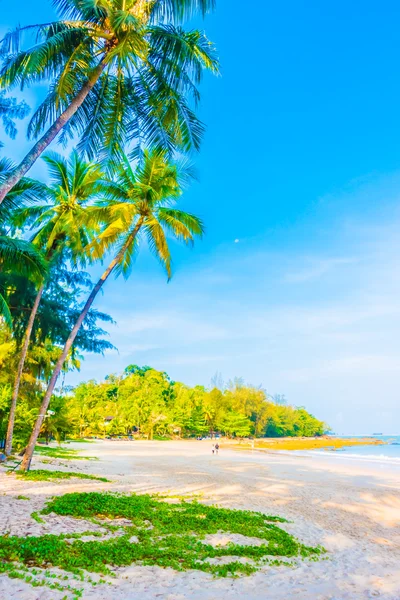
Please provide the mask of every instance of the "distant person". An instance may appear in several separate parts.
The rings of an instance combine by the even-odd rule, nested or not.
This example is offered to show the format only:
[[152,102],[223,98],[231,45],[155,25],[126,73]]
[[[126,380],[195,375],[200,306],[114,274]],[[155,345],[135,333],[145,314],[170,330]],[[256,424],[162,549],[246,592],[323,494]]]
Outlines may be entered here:
[[215,445],[215,453],[218,454],[219,448],[219,446],[218,441]]
[[215,450],[215,446],[213,443],[212,448],[212,453],[214,456]]

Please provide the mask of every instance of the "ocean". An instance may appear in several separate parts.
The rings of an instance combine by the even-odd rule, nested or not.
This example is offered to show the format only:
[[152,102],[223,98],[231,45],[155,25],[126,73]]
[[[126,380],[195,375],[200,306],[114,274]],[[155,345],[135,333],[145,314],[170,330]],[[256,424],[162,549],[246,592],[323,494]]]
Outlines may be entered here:
[[341,449],[333,451],[317,450],[304,451],[304,454],[310,455],[317,455],[321,456],[334,455],[339,458],[344,460],[353,459],[373,463],[400,465],[400,435],[396,434],[392,435],[345,435],[336,437],[357,438],[373,437],[378,440],[381,440],[386,443],[382,445],[363,445],[344,447]]

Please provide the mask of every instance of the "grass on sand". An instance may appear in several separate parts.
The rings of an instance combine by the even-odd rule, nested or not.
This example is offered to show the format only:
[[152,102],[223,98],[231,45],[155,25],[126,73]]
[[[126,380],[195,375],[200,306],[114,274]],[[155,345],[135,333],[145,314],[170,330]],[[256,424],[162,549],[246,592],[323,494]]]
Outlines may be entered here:
[[67,448],[60,446],[52,447],[54,446],[46,446],[36,445],[35,449],[35,453],[52,458],[60,459],[65,460],[97,460],[97,457],[87,456],[79,456],[79,451]]
[[[83,473],[73,472],[55,471],[36,469],[37,470],[21,471],[16,471],[14,472],[17,477],[21,479],[36,481],[40,481],[59,480],[75,478],[94,480],[104,482],[109,482],[109,480],[103,477],[100,477]],[[9,471],[7,474],[10,475],[13,473]]]
[[[62,516],[70,516],[100,523],[104,528],[119,533],[110,538],[87,541],[80,539],[85,534],[63,535],[45,535],[37,537],[26,537],[6,536],[0,537],[0,564],[16,561],[23,565],[42,567],[55,566],[77,574],[83,570],[100,573],[108,573],[107,565],[123,566],[135,563],[163,567],[171,567],[177,570],[197,569],[221,576],[253,573],[263,564],[290,564],[290,559],[299,558],[317,559],[324,551],[321,547],[307,547],[276,524],[286,521],[279,517],[243,510],[233,510],[182,500],[172,503],[150,495],[127,495],[91,492],[87,493],[74,493],[52,498],[41,514],[55,513]],[[221,532],[258,538],[262,545],[242,545],[234,542],[219,546],[207,542],[204,536]],[[110,524],[108,518],[125,520],[120,525]],[[132,524],[126,524],[127,518]]]

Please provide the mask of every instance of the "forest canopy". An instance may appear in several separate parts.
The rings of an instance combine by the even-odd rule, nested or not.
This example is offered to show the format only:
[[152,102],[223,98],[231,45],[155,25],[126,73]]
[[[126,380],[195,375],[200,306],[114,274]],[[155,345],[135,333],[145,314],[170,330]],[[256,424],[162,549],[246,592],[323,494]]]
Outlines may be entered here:
[[65,409],[71,432],[78,436],[114,436],[137,435],[152,439],[156,437],[195,437],[217,433],[231,437],[240,437],[318,436],[324,433],[326,425],[301,407],[279,404],[269,397],[263,389],[245,384],[238,378],[221,388],[208,389],[200,385],[190,387],[180,382],[172,381],[166,373],[151,368],[131,365],[120,375],[109,375],[101,384],[93,380],[78,385],[65,400]]

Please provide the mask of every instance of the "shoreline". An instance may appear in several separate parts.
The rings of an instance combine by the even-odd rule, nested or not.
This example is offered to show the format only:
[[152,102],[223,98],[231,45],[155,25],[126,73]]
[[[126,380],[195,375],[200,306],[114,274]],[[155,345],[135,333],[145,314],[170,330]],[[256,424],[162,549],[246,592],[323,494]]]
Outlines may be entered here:
[[242,448],[247,447],[253,449],[263,449],[296,451],[297,450],[341,450],[345,448],[355,448],[359,446],[384,446],[389,445],[387,441],[368,436],[364,437],[328,436],[321,436],[319,437],[293,437],[265,438],[245,439],[238,441],[231,439],[226,441],[227,444],[231,444]]
[[240,453],[258,453],[265,456],[289,456],[295,458],[301,458],[325,461],[334,463],[335,461],[347,463],[352,463],[355,470],[359,467],[366,469],[371,462],[371,469],[373,465],[381,471],[384,467],[390,470],[398,470],[400,475],[400,457],[392,457],[385,455],[376,455],[358,454],[351,452],[341,451],[317,450],[272,450],[265,448],[256,448],[252,449],[244,448],[233,448]]

